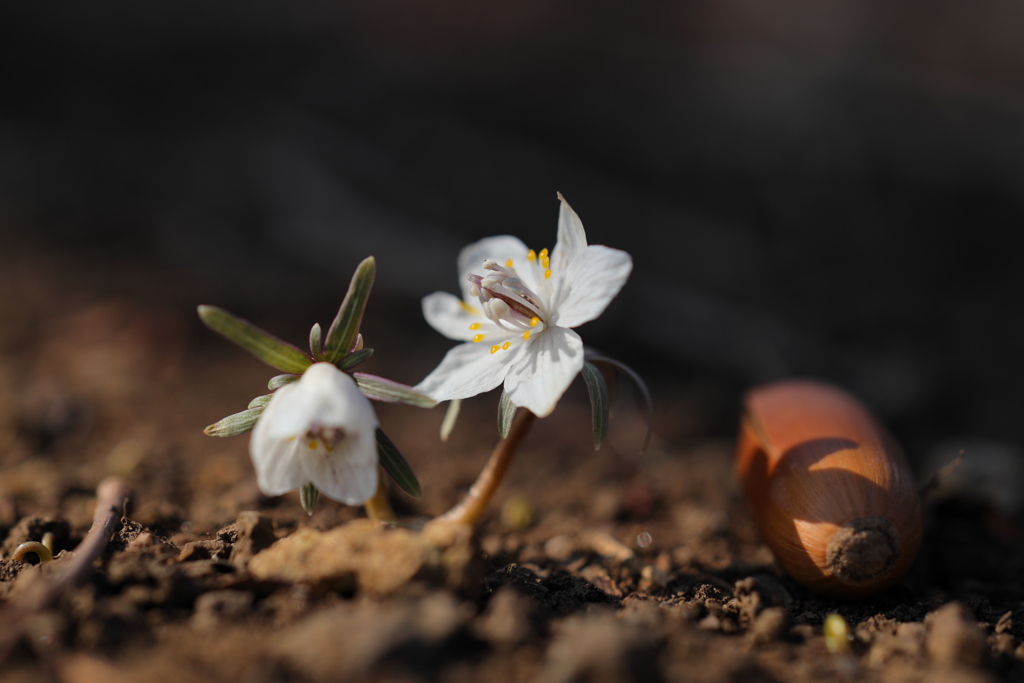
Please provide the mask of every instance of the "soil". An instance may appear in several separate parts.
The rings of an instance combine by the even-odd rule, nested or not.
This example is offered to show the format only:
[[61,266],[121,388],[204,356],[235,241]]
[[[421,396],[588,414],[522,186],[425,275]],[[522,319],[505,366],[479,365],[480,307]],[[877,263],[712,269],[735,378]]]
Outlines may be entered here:
[[[195,303],[217,303],[185,274],[128,266],[109,268],[31,254],[8,255],[0,285],[0,487],[0,600],[12,602],[39,568],[9,559],[15,546],[50,531],[63,558],[80,542],[92,520],[95,488],[104,475],[124,476],[134,491],[121,526],[85,583],[67,590],[57,607],[20,622],[9,616],[2,628],[23,630],[3,665],[3,679],[14,681],[416,681],[1015,681],[1024,679],[1024,538],[1011,518],[984,500],[959,495],[931,499],[926,506],[926,538],[918,561],[904,581],[876,597],[847,603],[817,597],[778,570],[737,491],[732,468],[734,442],[681,428],[693,396],[664,389],[656,392],[655,440],[645,456],[635,456],[645,428],[623,388],[606,447],[593,453],[585,394],[575,387],[551,416],[536,423],[476,535],[426,522],[456,503],[480,469],[496,439],[494,395],[465,402],[459,425],[447,444],[437,438],[443,411],[378,405],[382,425],[413,466],[424,489],[422,501],[392,492],[403,522],[391,529],[362,519],[362,510],[324,501],[307,517],[294,494],[269,499],[258,492],[247,454],[247,437],[212,439],[201,428],[245,406],[275,373],[207,331],[193,318]],[[363,330],[370,346],[385,338],[368,370],[413,384],[441,355],[428,345],[415,360],[400,357],[405,331],[388,313],[391,302],[376,294]],[[337,304],[324,298],[305,308],[243,311],[285,338]],[[821,628],[829,613],[843,615],[852,638],[832,653]]]

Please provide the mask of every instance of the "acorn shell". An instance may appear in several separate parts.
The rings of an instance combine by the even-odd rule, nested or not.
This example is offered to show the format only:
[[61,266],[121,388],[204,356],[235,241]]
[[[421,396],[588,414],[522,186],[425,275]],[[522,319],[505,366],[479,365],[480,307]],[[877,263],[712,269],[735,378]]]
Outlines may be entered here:
[[746,394],[737,455],[737,475],[760,531],[782,567],[797,580],[818,593],[834,597],[855,598],[873,594],[895,583],[909,569],[919,550],[922,533],[921,504],[905,458],[890,436],[858,401],[840,389],[815,381],[786,381],[755,388]]

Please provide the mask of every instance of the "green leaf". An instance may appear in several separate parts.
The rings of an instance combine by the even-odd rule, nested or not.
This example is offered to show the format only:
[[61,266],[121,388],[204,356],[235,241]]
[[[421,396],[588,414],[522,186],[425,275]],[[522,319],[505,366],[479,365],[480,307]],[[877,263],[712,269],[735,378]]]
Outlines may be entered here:
[[588,361],[585,361],[582,370],[582,374],[589,394],[592,410],[593,439],[595,450],[599,450],[603,444],[607,435],[609,419],[609,398],[607,384],[604,377],[598,368]]
[[512,402],[508,395],[503,389],[499,402],[498,409],[498,428],[500,437],[504,439],[508,436],[516,411],[516,407]]
[[319,495],[319,491],[312,482],[308,482],[300,488],[300,502],[305,512],[311,516],[315,509]]
[[588,351],[585,355],[585,360],[595,363],[605,363],[617,369],[627,375],[634,381],[644,400],[647,411],[647,426],[645,438],[639,454],[643,455],[649,446],[652,435],[653,409],[653,401],[646,385],[637,373],[628,366],[616,360],[598,355]]
[[372,256],[363,260],[356,269],[345,297],[334,320],[329,329],[325,343],[324,354],[328,362],[336,363],[350,351],[356,341],[365,307],[375,276],[375,260]]
[[300,374],[312,364],[312,360],[297,348],[264,331],[247,321],[217,307],[204,305],[197,308],[201,319],[209,328],[237,344],[271,366],[288,373]]
[[300,379],[301,375],[291,374],[284,374],[275,376],[269,380],[268,387],[271,391],[275,391],[284,385],[289,384]]
[[203,429],[204,433],[209,436],[220,437],[226,437],[235,436],[250,431],[255,425],[259,417],[263,411],[263,407],[249,409],[229,416]]
[[409,465],[396,447],[379,427],[376,431],[376,438],[380,464],[401,489],[418,500],[422,494],[419,482]]
[[426,408],[430,408],[436,405],[436,401],[430,397],[406,385],[373,375],[362,373],[352,373],[361,392],[370,399],[392,403],[399,403]]
[[360,350],[352,352],[343,358],[338,362],[337,367],[343,371],[347,371],[365,361],[372,355],[374,350],[371,348],[365,348]]
[[315,323],[310,330],[309,343],[310,352],[313,358],[318,361],[324,360],[324,358],[321,341],[321,328],[319,323]]
[[454,399],[450,401],[440,428],[440,441],[446,442],[454,428],[461,408],[461,399]]
[[248,404],[248,409],[263,408],[269,403],[273,396],[273,394],[268,394],[266,395],[262,395],[255,398]]

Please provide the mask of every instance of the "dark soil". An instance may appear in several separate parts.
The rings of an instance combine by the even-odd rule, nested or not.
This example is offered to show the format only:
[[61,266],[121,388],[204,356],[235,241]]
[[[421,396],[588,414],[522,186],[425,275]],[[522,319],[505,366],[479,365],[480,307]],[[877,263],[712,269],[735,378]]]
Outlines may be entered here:
[[[449,444],[436,438],[443,412],[379,405],[382,425],[416,470],[425,492],[420,502],[395,492],[394,504],[409,524],[388,530],[360,521],[363,511],[322,500],[313,516],[305,516],[295,494],[269,499],[257,492],[245,438],[205,438],[202,427],[244,407],[274,373],[200,327],[192,312],[196,303],[212,303],[180,273],[76,267],[70,262],[23,254],[0,264],[0,537],[5,537],[0,565],[0,598],[9,602],[36,568],[7,559],[18,544],[52,530],[57,551],[73,550],[91,524],[96,483],[111,473],[128,479],[135,493],[121,527],[85,584],[68,590],[55,610],[32,616],[3,666],[3,679],[15,681],[414,681],[1015,681],[1024,679],[1024,539],[1012,519],[982,499],[939,497],[926,505],[926,538],[918,563],[900,584],[873,599],[845,603],[818,598],[777,570],[736,490],[731,440],[693,437],[680,427],[693,397],[658,392],[653,446],[641,459],[635,456],[644,428],[625,391],[605,449],[592,453],[588,408],[577,389],[569,393],[552,416],[536,423],[476,538],[456,537],[420,546],[422,522],[447,510],[469,486],[495,442],[494,395],[465,402],[462,418]],[[306,581],[286,580],[252,558],[302,529],[326,532],[285,567]],[[397,359],[395,341],[369,370],[412,383],[438,358]],[[369,342],[405,331],[387,318],[387,298],[375,297],[363,331]],[[846,618],[853,636],[846,653],[831,654],[822,635],[823,620],[834,611]],[[409,576],[392,580],[400,556],[413,558]],[[332,556],[335,543],[362,550]],[[341,558],[351,564],[326,576]]]

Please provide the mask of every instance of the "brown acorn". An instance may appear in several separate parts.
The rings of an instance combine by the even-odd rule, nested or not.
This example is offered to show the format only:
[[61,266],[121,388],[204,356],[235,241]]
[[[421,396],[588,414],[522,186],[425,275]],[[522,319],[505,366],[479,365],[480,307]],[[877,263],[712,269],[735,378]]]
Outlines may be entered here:
[[855,598],[874,594],[896,582],[909,569],[919,550],[922,533],[921,504],[905,458],[890,436],[858,401],[840,389],[820,382],[791,380],[755,388],[746,394],[738,447],[736,473],[758,527],[782,567],[797,580],[816,592],[832,597]]

